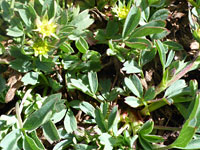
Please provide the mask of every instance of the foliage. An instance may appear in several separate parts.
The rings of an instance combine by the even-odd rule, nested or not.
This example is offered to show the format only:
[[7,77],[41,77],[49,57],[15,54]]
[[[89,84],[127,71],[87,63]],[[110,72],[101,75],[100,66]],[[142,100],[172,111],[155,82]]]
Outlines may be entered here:
[[[144,0],[140,1],[126,0],[104,0],[100,1],[90,0],[79,1],[75,3],[71,1],[39,0],[30,1],[26,0],[1,0],[0,5],[0,31],[4,31],[0,36],[0,104],[16,103],[15,110],[9,114],[1,114],[0,119],[0,148],[7,150],[16,150],[20,149],[29,150],[38,150],[51,149],[55,150],[70,149],[84,150],[103,149],[109,150],[114,149],[143,149],[147,150],[156,149],[200,149],[199,127],[200,123],[200,96],[198,90],[198,82],[194,80],[185,80],[184,75],[199,68],[199,53],[192,59],[175,59],[178,53],[184,50],[182,45],[174,41],[165,40],[170,31],[166,27],[166,21],[170,12],[166,9],[168,2],[164,0]],[[166,105],[174,105],[183,117],[185,121],[176,140],[172,144],[164,145],[165,140],[162,136],[157,134],[157,129],[151,113]],[[195,40],[200,43],[200,30],[198,22],[200,14],[200,1],[188,0],[192,5],[188,18],[190,22],[191,32]],[[147,69],[153,63],[159,63],[161,68],[153,68],[160,73],[160,79],[157,79],[156,83],[148,81],[145,76]],[[49,142],[49,146],[42,142],[42,138]],[[170,129],[164,126],[164,130]]]

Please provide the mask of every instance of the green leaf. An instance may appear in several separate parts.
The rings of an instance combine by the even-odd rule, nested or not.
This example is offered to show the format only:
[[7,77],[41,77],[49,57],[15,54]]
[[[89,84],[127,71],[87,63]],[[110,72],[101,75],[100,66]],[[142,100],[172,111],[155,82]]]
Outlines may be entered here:
[[55,16],[56,10],[56,5],[54,0],[44,0],[43,6],[42,9],[42,14],[46,14],[45,13],[47,10],[48,14],[49,19]]
[[66,109],[64,109],[58,112],[54,113],[51,119],[53,122],[54,123],[56,123],[62,120],[64,117],[66,113]]
[[150,34],[151,40],[156,40],[165,38],[170,32],[169,30],[167,30],[163,31],[163,32],[151,35]]
[[100,136],[99,137],[100,143],[106,146],[103,148],[107,150],[112,150],[115,143],[115,141],[114,136],[113,138],[110,134],[106,133],[104,133]]
[[23,144],[23,149],[26,150],[44,150],[39,147],[37,145],[33,139],[27,135],[25,134],[27,133],[24,133]]
[[155,57],[157,52],[156,48],[153,48],[148,51],[144,50],[146,51],[142,51],[141,61],[141,65],[143,66],[149,62]]
[[30,133],[31,138],[32,138],[40,149],[45,149],[45,148],[40,139],[38,138],[36,130],[34,130],[34,131]]
[[18,9],[19,14],[21,18],[27,27],[30,28],[32,24],[32,22],[34,22],[36,18],[37,13],[35,12],[34,8],[30,5],[25,5],[24,8],[20,9]]
[[152,47],[152,43],[148,40],[143,38],[132,38],[134,39],[130,39],[124,43],[126,44],[126,45],[132,48],[140,49],[144,49],[151,48]]
[[125,103],[126,103],[130,106],[134,108],[136,108],[142,104],[142,101],[139,99],[133,96],[129,96],[125,98]]
[[13,27],[11,27],[7,29],[7,35],[10,36],[15,37],[19,37],[23,35],[24,34],[23,30],[19,29],[19,27],[15,26]]
[[25,85],[29,85],[27,84],[34,85],[38,83],[38,79],[39,73],[37,72],[29,72],[25,74],[21,80],[24,84]]
[[126,19],[124,25],[122,33],[122,38],[126,38],[127,37],[132,33],[139,23],[141,15],[141,10],[135,6],[132,6]]
[[58,91],[64,86],[60,84],[60,83],[55,80],[51,78],[48,78],[49,85],[54,91]]
[[167,62],[166,61],[165,67],[168,67],[170,65],[174,58],[175,54],[176,53],[172,50],[171,50],[168,55]]
[[108,130],[110,130],[114,125],[115,121],[117,117],[118,107],[116,106],[114,106],[108,118]]
[[196,149],[199,150],[200,148],[200,139],[192,139],[190,143],[185,147],[184,148],[180,147],[180,149],[192,150]]
[[64,52],[68,54],[70,54],[74,52],[74,51],[70,44],[64,42],[61,46],[60,44],[60,49]]
[[196,97],[194,104],[194,106],[191,113],[189,117],[184,124],[177,139],[170,145],[167,147],[172,148],[184,148],[189,144],[193,137],[200,124],[200,95],[199,93]]
[[73,18],[73,19],[70,23],[69,25],[77,27],[78,30],[82,30],[88,28],[94,21],[95,20],[91,19],[89,13],[88,15],[89,10],[85,10],[80,13],[80,14]]
[[40,109],[36,111],[28,117],[28,118],[25,122],[23,128],[26,130],[32,130],[37,129],[37,128],[45,123],[50,120],[51,116],[52,118],[53,110],[54,106],[57,101],[61,99],[61,95],[59,92],[58,94],[54,94],[49,96],[45,101],[46,102]]
[[136,49],[143,49],[141,50],[148,48],[148,45],[146,43],[140,42],[127,42],[125,43],[128,47]]
[[94,114],[95,110],[95,108],[89,103],[84,101],[80,103],[80,109],[85,113],[88,115],[93,116],[91,117],[95,118],[95,112]]
[[109,106],[108,102],[103,102],[105,103],[101,103],[100,108],[101,111],[104,117],[105,116],[106,118],[108,110]]
[[163,67],[163,69],[165,69],[166,59],[166,50],[164,46],[160,40],[159,40],[157,41],[156,42],[156,47],[157,47],[160,58],[161,63]]
[[18,145],[17,147],[17,143],[20,137],[21,137],[21,133],[19,129],[14,129],[16,130],[13,130],[4,137],[0,144],[0,148],[1,147],[6,150],[19,150]]
[[85,93],[90,93],[90,89],[85,85],[84,84],[82,80],[81,79],[77,80],[75,79],[71,79],[71,82],[72,86],[73,86]]
[[75,144],[74,147],[75,150],[94,150],[98,149],[98,146],[89,145],[85,144]]
[[43,133],[46,139],[51,143],[55,142],[56,141],[60,140],[59,134],[55,125],[52,121],[49,121],[45,123],[45,125],[44,123],[42,127],[43,129]]
[[142,138],[151,143],[157,143],[165,141],[164,140],[162,136],[154,135],[143,135]]
[[118,22],[117,22],[113,20],[109,20],[106,27],[106,35],[107,37],[111,37],[118,33],[119,29],[119,27]]
[[107,132],[107,127],[105,122],[105,118],[104,118],[103,114],[99,108],[96,108],[95,113],[95,120],[99,128],[102,132]]
[[51,61],[47,61],[49,60],[45,61],[44,60],[40,61],[39,59],[36,59],[35,64],[36,62],[36,67],[40,70],[45,72],[49,72],[53,71],[53,67],[55,67],[55,63]]
[[38,0],[34,0],[34,8],[38,15],[41,16],[42,16],[42,13],[43,1]]
[[169,10],[167,9],[160,9],[156,11],[151,17],[149,21],[156,20],[166,20],[168,18],[169,14]]
[[154,99],[156,95],[155,94],[155,88],[154,87],[150,87],[146,92],[144,96],[144,99],[145,101],[152,100]]
[[2,76],[0,73],[0,93],[1,93],[5,90],[6,86],[6,81]]
[[77,122],[75,117],[71,109],[68,109],[68,110],[65,117],[64,121],[64,125],[65,129],[67,132],[67,133],[71,133],[76,130],[77,130]]
[[138,73],[142,72],[141,71],[141,69],[137,63],[132,59],[131,61],[127,61],[122,65],[125,66],[121,69],[124,71],[126,71],[127,74]]
[[[2,55],[5,51],[5,46],[4,48],[3,44],[0,43],[0,55]],[[3,41],[3,38],[2,40],[0,35],[0,41]]]
[[144,26],[146,27],[142,26],[140,27],[136,30],[130,35],[130,38],[139,37],[141,37],[153,34],[160,33],[164,31],[166,31],[166,29],[162,27],[148,26]]
[[10,67],[13,68],[13,69],[23,73],[30,71],[33,67],[31,61],[27,60],[19,59],[18,58],[10,62]]
[[58,143],[54,146],[53,150],[62,150],[68,147],[69,145],[73,143],[72,139],[68,139],[64,140]]
[[2,9],[3,11],[2,16],[4,20],[9,22],[11,19],[13,15],[13,11],[10,6],[8,2],[5,0],[3,0],[1,4]]
[[177,50],[184,50],[183,46],[180,44],[176,42],[172,41],[165,41],[162,43],[166,45],[170,48],[168,49]]
[[174,96],[178,94],[179,92],[180,94],[180,90],[184,90],[182,89],[186,87],[186,85],[185,80],[181,80],[183,79],[179,80],[178,80],[171,85],[166,91],[164,95],[164,97],[168,97],[169,98]]
[[148,0],[149,5],[151,5],[159,2],[161,0]]
[[149,121],[145,122],[145,124],[142,124],[144,125],[140,128],[139,133],[140,135],[144,135],[149,134],[152,132],[154,126],[154,122],[151,120],[147,120]]
[[89,48],[89,47],[86,40],[82,37],[81,37],[77,40],[76,40],[75,44],[78,50],[82,53],[86,53]]
[[127,76],[124,80],[126,85],[132,93],[136,95],[137,97],[141,98],[143,95],[143,88],[139,78],[135,75],[130,76],[128,79]]
[[98,87],[98,81],[97,74],[98,73],[92,71],[88,72],[88,77],[90,88],[93,94],[96,94]]
[[153,149],[151,144],[145,140],[142,136],[139,136],[139,142],[143,148],[145,150],[152,150]]

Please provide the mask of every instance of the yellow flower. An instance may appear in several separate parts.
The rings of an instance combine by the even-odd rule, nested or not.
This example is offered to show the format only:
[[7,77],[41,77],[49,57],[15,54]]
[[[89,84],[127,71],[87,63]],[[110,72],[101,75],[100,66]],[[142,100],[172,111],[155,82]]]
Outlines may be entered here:
[[37,31],[41,33],[43,37],[43,38],[47,36],[48,37],[52,36],[56,38],[57,38],[55,34],[57,26],[53,19],[53,18],[49,20],[48,21],[48,17],[43,17],[41,21],[39,17],[38,19],[37,17],[36,22],[37,29],[34,31]]
[[39,39],[35,41],[35,44],[34,42],[32,49],[33,47],[35,56],[42,55],[40,56],[48,57],[48,54],[47,54],[49,50],[49,47],[47,41],[43,41],[42,39]]
[[130,9],[125,6],[124,6],[120,8],[118,8],[117,12],[117,16],[121,19],[125,19],[127,16],[130,10]]
[[123,3],[120,1],[118,1],[118,5],[117,5],[112,9],[115,14],[116,12],[116,16],[121,20],[122,19],[126,19],[127,16],[130,10],[130,6],[132,5],[128,4],[127,7],[124,0]]

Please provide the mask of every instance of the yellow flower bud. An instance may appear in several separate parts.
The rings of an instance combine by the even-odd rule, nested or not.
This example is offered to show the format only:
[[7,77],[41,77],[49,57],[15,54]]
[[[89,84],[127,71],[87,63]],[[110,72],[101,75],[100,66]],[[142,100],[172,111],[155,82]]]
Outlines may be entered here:
[[33,47],[35,56],[41,55],[45,56],[49,56],[47,54],[49,50],[49,47],[47,41],[43,41],[42,39],[39,39],[35,41],[35,44],[34,42],[32,49]]

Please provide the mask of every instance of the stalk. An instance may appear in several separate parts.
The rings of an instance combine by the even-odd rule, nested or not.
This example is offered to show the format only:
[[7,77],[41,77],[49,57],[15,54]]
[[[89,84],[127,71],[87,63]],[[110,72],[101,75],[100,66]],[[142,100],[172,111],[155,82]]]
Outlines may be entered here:
[[[191,70],[191,69],[195,64],[195,62],[199,57],[200,52],[198,52],[197,56],[181,71],[176,75],[169,81],[167,82],[165,86],[163,86],[163,82],[161,80],[161,82],[156,88],[156,92],[155,94],[156,96],[162,92],[171,85],[175,82],[181,78]],[[162,101],[161,101],[156,102],[156,101],[148,106],[150,107],[146,107],[141,110],[141,114],[144,115],[148,115],[148,112],[151,112],[157,109],[158,109],[163,106],[167,104],[164,100],[164,97]]]

